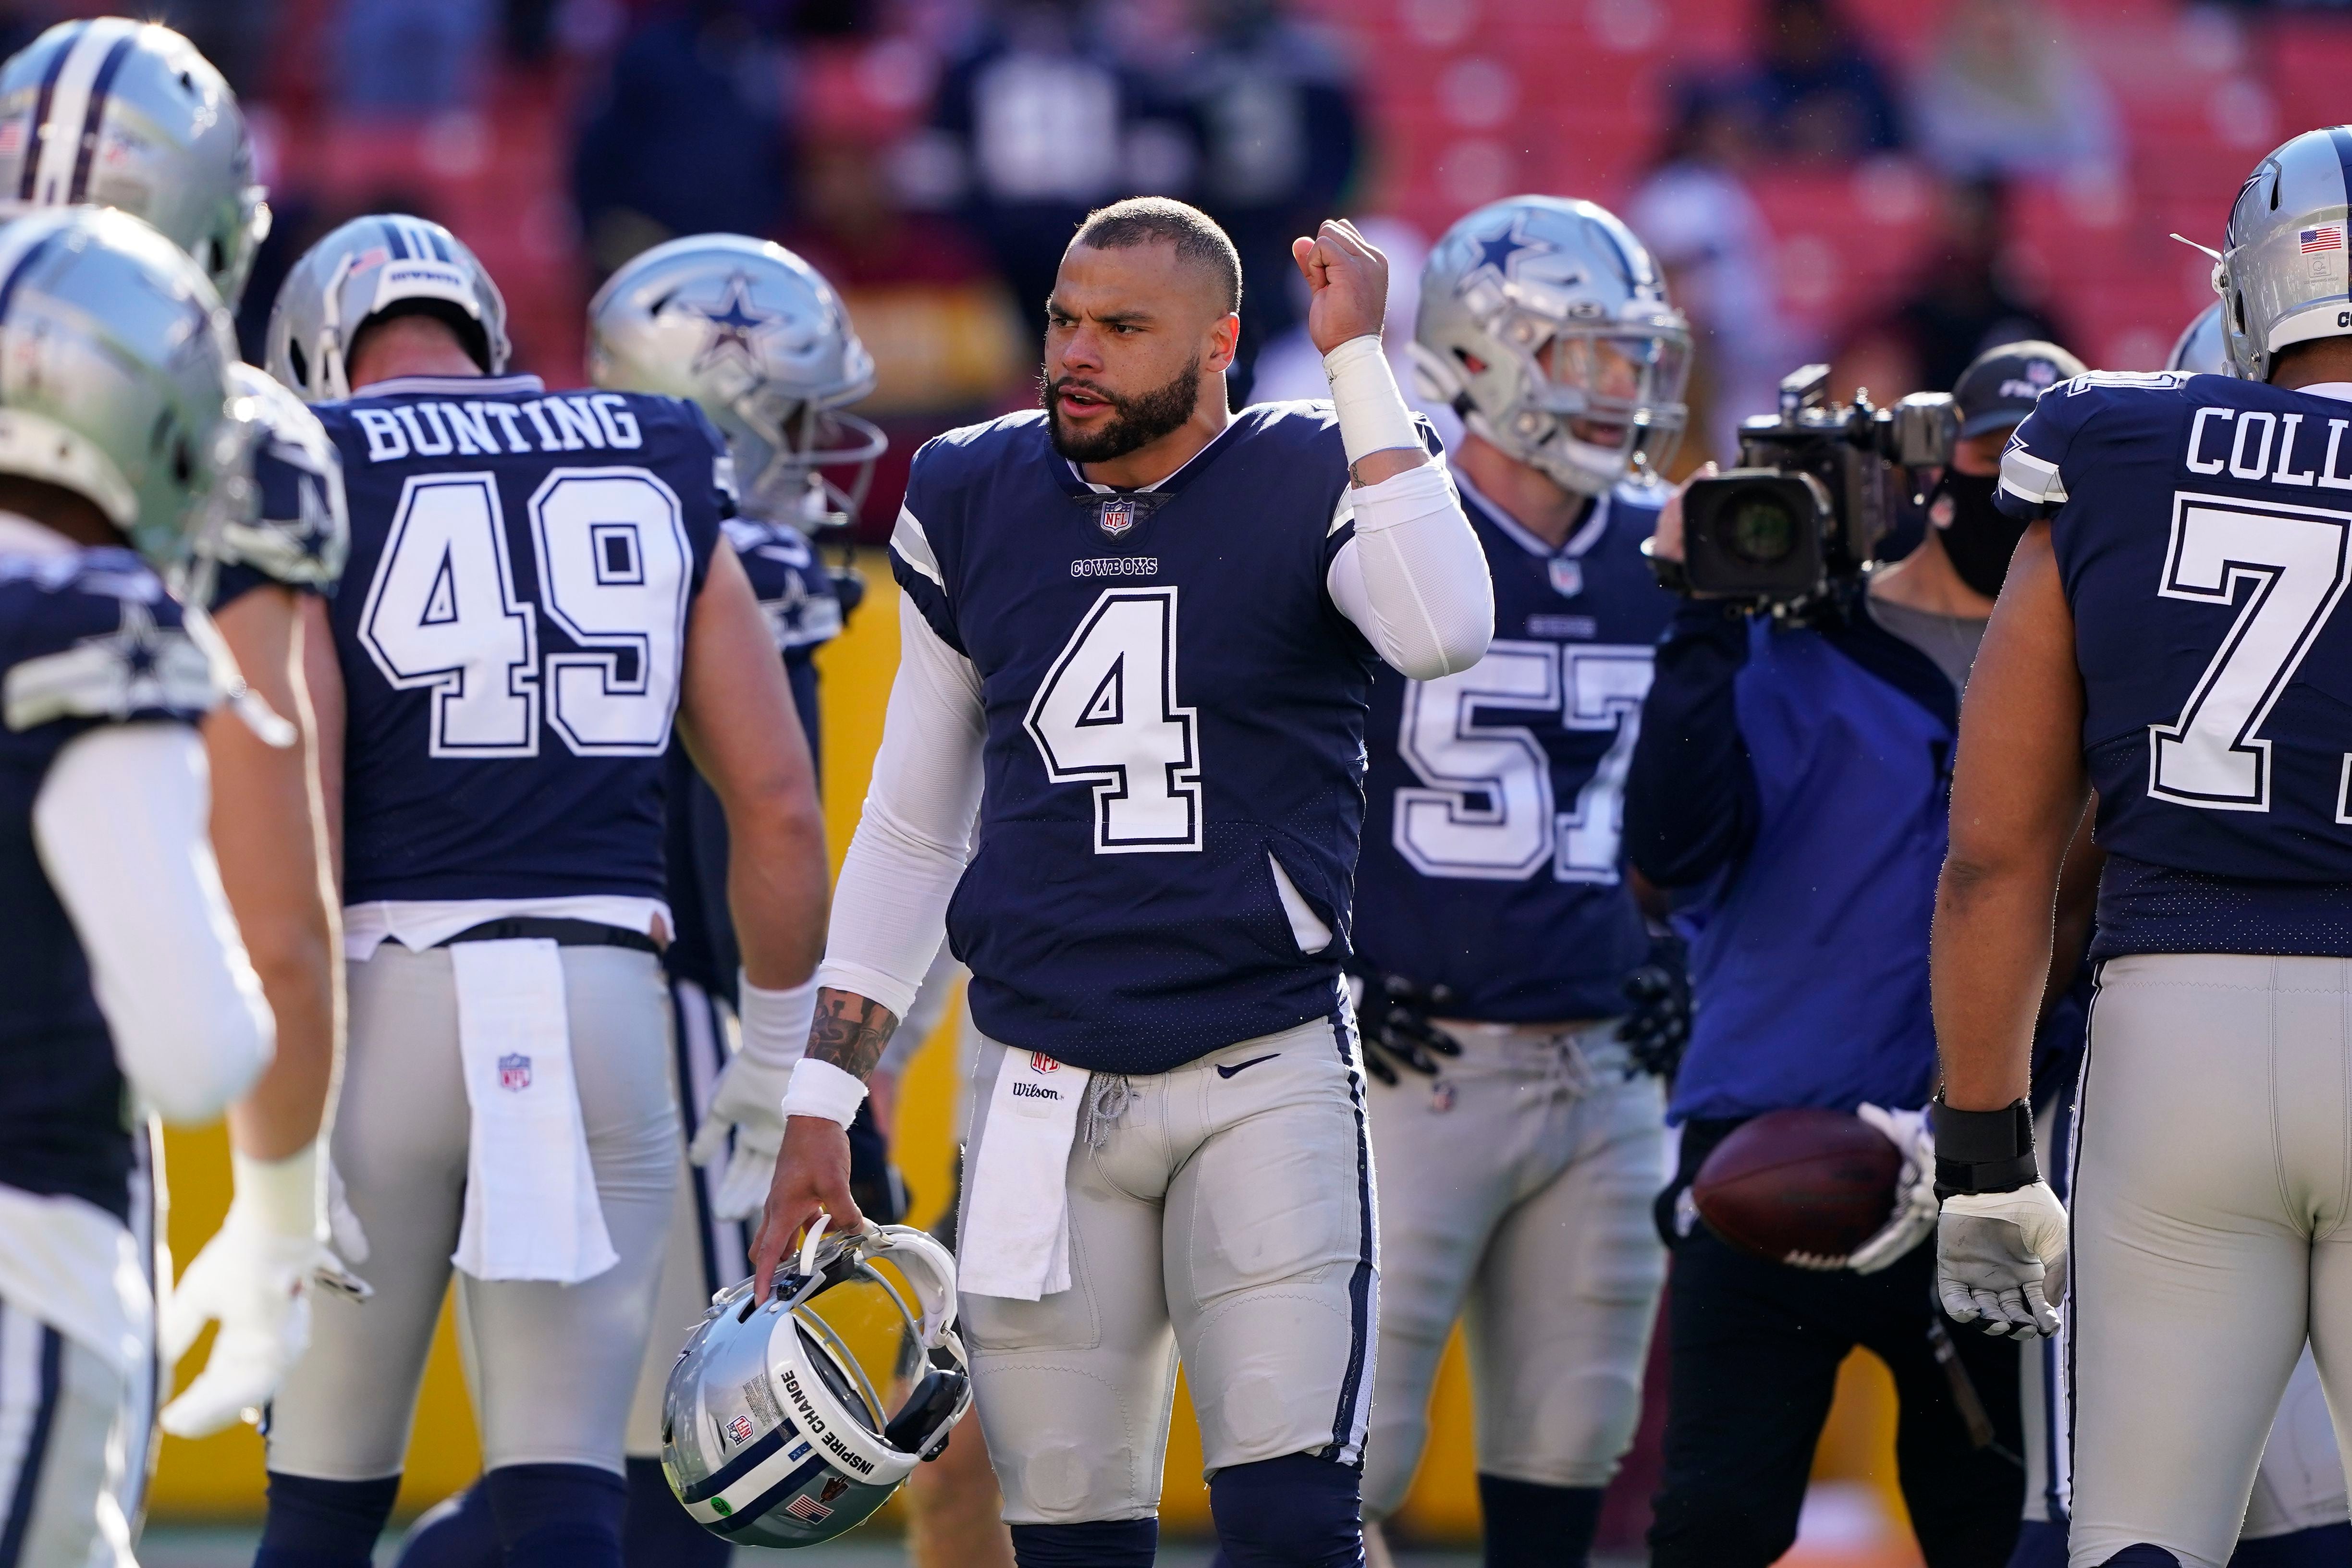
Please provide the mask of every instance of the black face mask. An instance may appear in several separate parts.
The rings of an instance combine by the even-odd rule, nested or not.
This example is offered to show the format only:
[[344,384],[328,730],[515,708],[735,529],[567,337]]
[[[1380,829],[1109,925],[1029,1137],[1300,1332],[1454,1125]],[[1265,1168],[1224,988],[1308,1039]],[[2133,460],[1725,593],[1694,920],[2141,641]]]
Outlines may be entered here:
[[1937,530],[1942,547],[1958,575],[1971,589],[1988,597],[1997,597],[2013,554],[2027,525],[2000,512],[1993,502],[1998,477],[1968,475],[1947,468],[1935,494],[1948,499],[1951,508],[1950,521]]

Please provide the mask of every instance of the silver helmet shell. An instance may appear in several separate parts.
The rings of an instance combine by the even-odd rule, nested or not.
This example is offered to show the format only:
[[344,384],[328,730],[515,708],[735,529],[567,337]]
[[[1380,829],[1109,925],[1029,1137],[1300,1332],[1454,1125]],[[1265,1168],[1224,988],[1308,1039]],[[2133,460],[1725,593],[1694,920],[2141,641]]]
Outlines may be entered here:
[[[894,1225],[834,1237],[814,1230],[793,1266],[779,1270],[770,1300],[758,1302],[748,1280],[719,1293],[680,1353],[665,1391],[662,1461],[667,1478],[686,1510],[711,1532],[737,1544],[793,1549],[833,1540],[872,1515],[923,1459],[935,1457],[971,1403],[965,1353],[955,1331],[954,1262],[944,1247],[922,1230]],[[897,1411],[886,1412],[881,1393],[836,1330],[811,1307],[823,1292],[856,1279],[880,1287],[894,1305],[915,1375]],[[887,1262],[908,1290],[874,1267]]]
[[2236,375],[2236,372],[2230,363],[2222,321],[2223,306],[2218,301],[2202,310],[2181,333],[2167,360],[2166,370],[2193,374]]
[[1433,248],[1423,272],[1412,353],[1423,394],[1451,404],[1473,432],[1574,492],[1600,494],[1624,479],[1637,462],[1655,473],[1668,462],[1685,425],[1690,334],[1686,321],[1668,301],[1662,277],[1646,248],[1616,216],[1591,202],[1529,195],[1492,203],[1458,221]]
[[231,406],[230,369],[236,358],[228,315],[206,277],[188,255],[141,221],[113,209],[78,207],[26,214],[0,227],[0,471],[58,486],[89,499],[152,563],[171,568],[250,499],[247,479],[251,427]]
[[873,391],[876,368],[833,287],[800,257],[778,245],[733,234],[683,237],[640,254],[610,277],[590,305],[588,358],[591,377],[599,387],[675,395],[698,403],[727,438],[747,512],[813,531],[854,521],[875,462],[887,444],[878,427],[840,410]]
[[121,208],[143,219],[196,258],[226,303],[237,301],[271,217],[255,177],[253,146],[243,113],[224,78],[185,37],[167,26],[113,16],[58,23],[0,66],[0,199],[51,206],[88,204]]
[[2231,209],[2215,284],[2225,309],[2224,331],[2231,364],[2242,378],[2267,381],[2273,354],[2294,343],[2352,332],[2352,125],[2309,131],[2288,141],[2263,160],[2247,179]]
[[503,374],[510,353],[503,296],[473,252],[440,224],[403,215],[376,215],[350,221],[320,240],[292,267],[274,302],[267,335],[266,369],[310,404],[351,396],[348,358],[360,330],[377,315],[402,305],[441,307],[478,335],[467,346],[486,375]]

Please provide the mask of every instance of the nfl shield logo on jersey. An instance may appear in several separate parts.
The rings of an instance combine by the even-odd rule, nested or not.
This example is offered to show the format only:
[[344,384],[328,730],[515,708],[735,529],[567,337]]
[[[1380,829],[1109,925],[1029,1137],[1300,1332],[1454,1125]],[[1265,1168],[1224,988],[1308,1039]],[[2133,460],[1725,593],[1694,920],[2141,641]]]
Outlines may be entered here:
[[518,1091],[527,1089],[531,1082],[531,1059],[528,1055],[511,1053],[500,1056],[498,1060],[499,1088],[506,1090]]
[[1566,556],[1555,556],[1548,563],[1549,581],[1555,591],[1564,597],[1575,597],[1580,595],[1583,585],[1580,561]]
[[1108,538],[1118,539],[1131,531],[1137,520],[1138,507],[1134,500],[1124,498],[1106,499],[1101,504],[1097,525]]

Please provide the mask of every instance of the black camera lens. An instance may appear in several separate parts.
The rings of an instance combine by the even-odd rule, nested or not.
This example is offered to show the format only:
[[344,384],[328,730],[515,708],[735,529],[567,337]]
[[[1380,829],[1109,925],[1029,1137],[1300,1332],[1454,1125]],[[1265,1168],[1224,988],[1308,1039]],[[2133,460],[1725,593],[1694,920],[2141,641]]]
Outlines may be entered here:
[[1735,555],[1756,565],[1772,565],[1789,557],[1798,539],[1798,523],[1782,498],[1768,491],[1753,490],[1733,499],[1723,530],[1724,542]]

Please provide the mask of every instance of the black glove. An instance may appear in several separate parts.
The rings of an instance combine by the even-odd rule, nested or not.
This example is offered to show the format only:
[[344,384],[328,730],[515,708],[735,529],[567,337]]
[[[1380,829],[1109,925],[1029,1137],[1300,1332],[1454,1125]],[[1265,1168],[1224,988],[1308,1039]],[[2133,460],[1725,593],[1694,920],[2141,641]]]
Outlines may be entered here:
[[1350,973],[1361,989],[1356,1010],[1366,1070],[1391,1086],[1398,1084],[1397,1065],[1433,1078],[1442,1070],[1435,1057],[1459,1057],[1461,1045],[1430,1020],[1457,1001],[1450,988],[1441,984],[1424,988],[1402,976],[1351,967]]
[[854,564],[829,567],[828,574],[845,621],[851,616],[862,604],[866,589],[865,576]]
[[1650,955],[1623,983],[1622,993],[1631,1007],[1615,1037],[1628,1045],[1633,1072],[1647,1072],[1670,1080],[1674,1077],[1691,1031],[1692,1006],[1685,944],[1679,937],[1669,934],[1654,937]]

